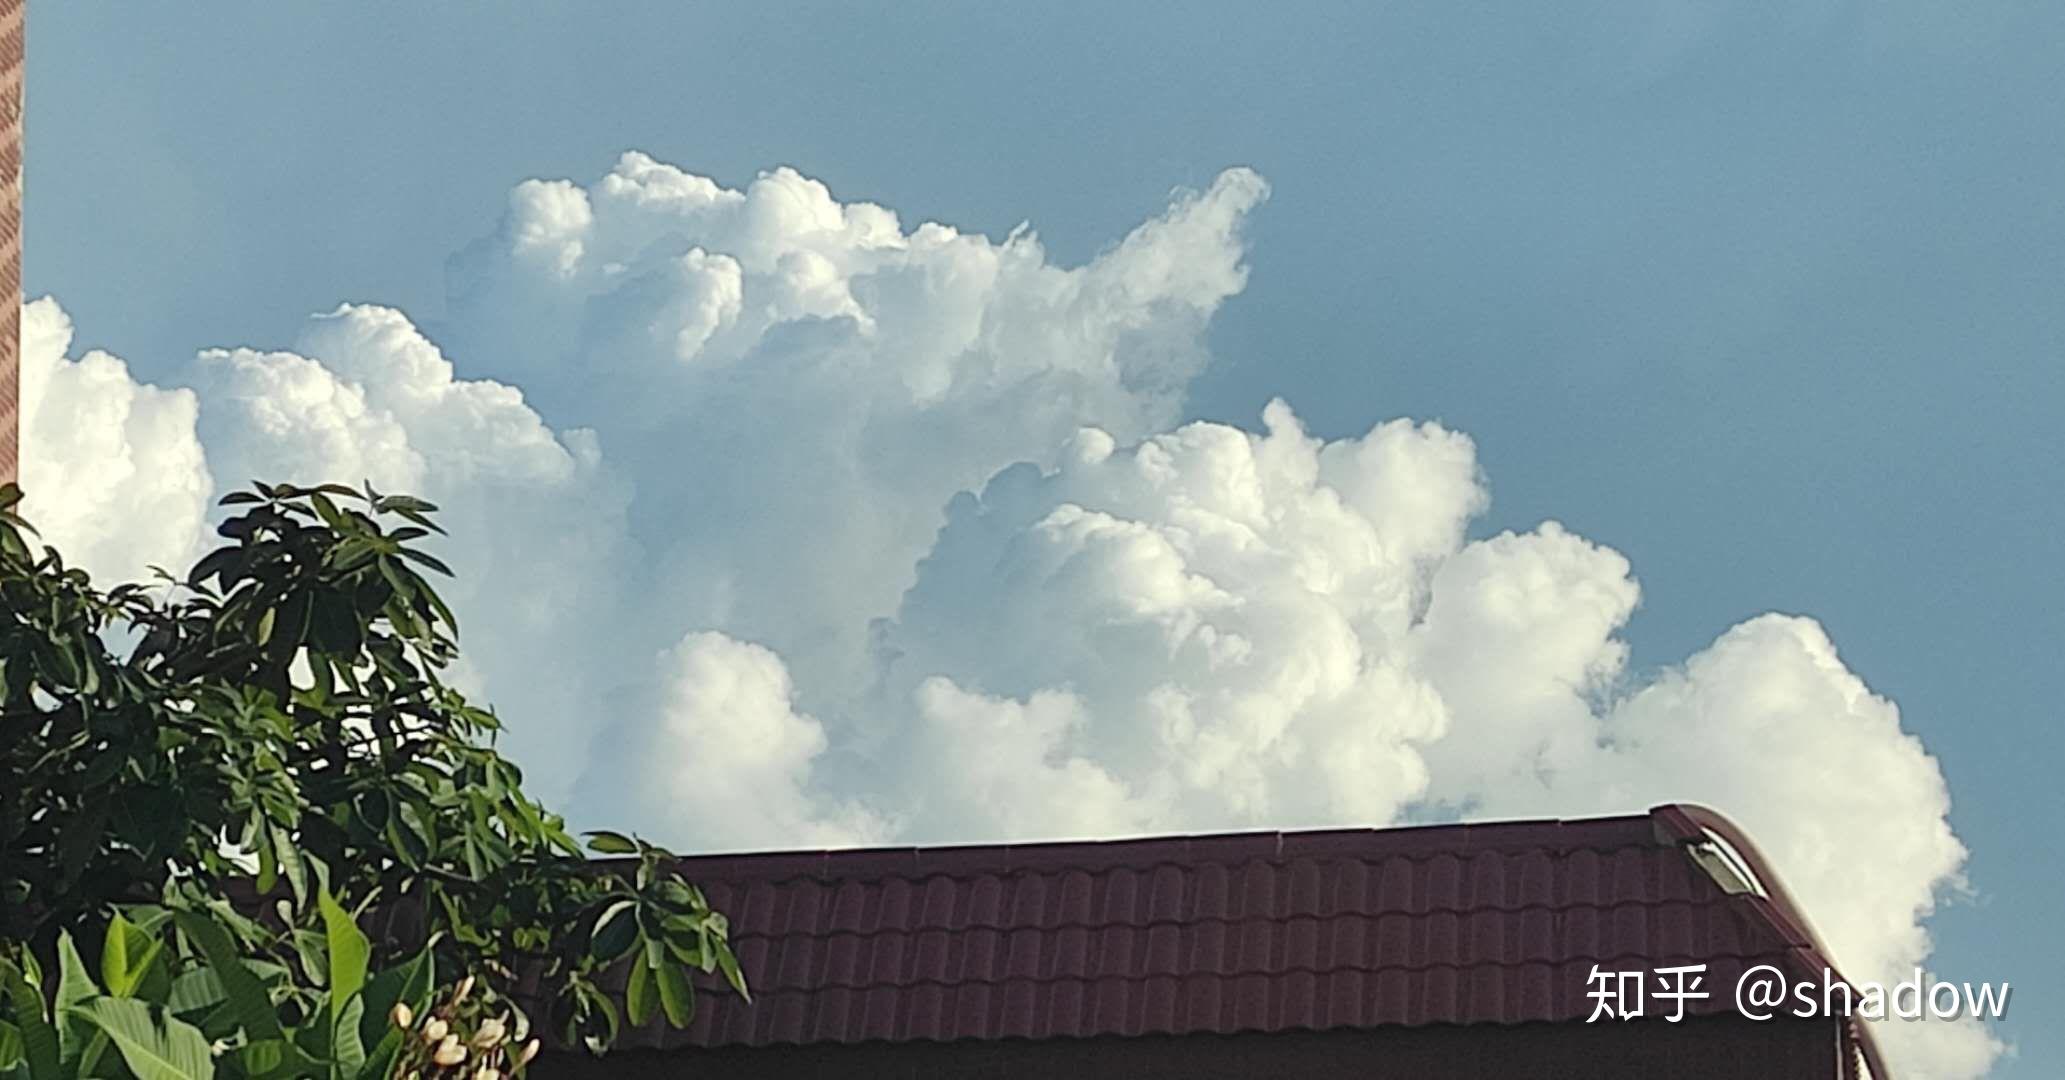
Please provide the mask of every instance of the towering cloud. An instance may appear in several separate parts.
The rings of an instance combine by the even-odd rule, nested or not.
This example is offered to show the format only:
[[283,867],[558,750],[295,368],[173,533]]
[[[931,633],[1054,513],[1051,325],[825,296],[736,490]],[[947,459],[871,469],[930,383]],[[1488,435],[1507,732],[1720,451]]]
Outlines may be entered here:
[[929,222],[907,231],[881,206],[837,203],[822,184],[781,168],[736,192],[632,152],[594,186],[531,182],[516,189],[500,230],[453,260],[450,345],[480,370],[519,380],[549,418],[603,428],[610,459],[639,482],[634,525],[651,542],[655,588],[668,599],[653,631],[718,626],[772,646],[803,670],[802,700],[823,708],[846,686],[864,685],[868,620],[891,613],[938,526],[944,501],[1016,460],[1044,460],[1082,423],[1136,438],[1177,419],[1183,385],[1205,362],[1200,336],[1210,312],[1244,285],[1239,225],[1267,188],[1253,172],[1229,171],[1205,192],[1181,194],[1169,209],[1083,268],[1053,267],[1028,229],[999,243]]
[[[1468,439],[1437,427],[1389,421],[1360,438],[1324,444],[1305,435],[1281,402],[1267,410],[1261,435],[1200,423],[1122,449],[1100,431],[1081,433],[1054,468],[1014,467],[953,504],[947,525],[881,640],[879,716],[891,717],[905,787],[924,791],[906,831],[927,838],[1357,824],[1417,813],[1507,816],[1622,812],[1664,801],[1703,801],[1733,814],[1766,849],[1852,976],[1893,983],[1924,963],[1931,948],[1922,924],[1941,888],[1956,885],[1966,852],[1947,826],[1948,794],[1936,763],[1900,725],[1898,711],[1848,670],[1812,619],[1767,614],[1737,626],[1675,670],[1632,679],[1619,633],[1640,595],[1625,558],[1552,524],[1467,542],[1462,525],[1485,504]],[[1997,1049],[1979,1026],[1887,1024],[1884,1039],[1933,1076],[1982,1074]]]
[[[1705,800],[1735,815],[1765,846],[1855,977],[1893,978],[1928,957],[1924,920],[1963,866],[1940,770],[1811,620],[1774,614],[1747,621],[1668,672],[1630,672],[1622,632],[1641,594],[1626,559],[1557,525],[1472,540],[1487,498],[1470,439],[1436,425],[1389,419],[1351,440],[1314,439],[1280,401],[1254,431],[1178,420],[1210,315],[1245,284],[1242,223],[1267,190],[1252,172],[1228,171],[1078,268],[1052,265],[1029,229],[995,241],[836,199],[820,184],[784,168],[737,191],[632,153],[599,181],[521,184],[499,229],[451,260],[452,308],[432,338],[394,309],[350,305],[314,319],[290,352],[206,352],[170,391],[137,384],[113,357],[66,358],[70,330],[52,301],[30,305],[26,379],[29,512],[100,576],[129,576],[197,550],[213,492],[251,478],[370,480],[444,503],[471,684],[512,721],[511,750],[583,823],[610,817],[684,847],[1094,836],[1167,830],[1381,823],[1439,816],[1623,812],[1667,800]],[[1979,1027],[1930,1023],[1888,1031],[1907,1063],[1943,1076],[1980,1075],[1997,1050]]]

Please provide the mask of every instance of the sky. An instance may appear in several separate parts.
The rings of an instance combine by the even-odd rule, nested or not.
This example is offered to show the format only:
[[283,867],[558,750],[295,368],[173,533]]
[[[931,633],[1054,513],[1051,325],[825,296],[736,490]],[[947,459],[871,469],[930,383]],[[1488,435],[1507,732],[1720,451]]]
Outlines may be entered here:
[[2014,984],[2009,1020],[1992,1028],[1917,1024],[1882,1037],[1925,1075],[2043,1076],[2059,1057],[2059,819],[2060,409],[2065,405],[2063,12],[2051,4],[1327,5],[672,5],[228,5],[216,20],[107,4],[40,4],[29,15],[25,291],[25,457],[31,515],[103,578],[200,550],[211,496],[254,477],[367,477],[444,503],[472,688],[512,721],[510,750],[579,821],[628,822],[682,848],[1043,837],[1630,811],[1675,798],[1711,802],[1758,837],[1849,969]]

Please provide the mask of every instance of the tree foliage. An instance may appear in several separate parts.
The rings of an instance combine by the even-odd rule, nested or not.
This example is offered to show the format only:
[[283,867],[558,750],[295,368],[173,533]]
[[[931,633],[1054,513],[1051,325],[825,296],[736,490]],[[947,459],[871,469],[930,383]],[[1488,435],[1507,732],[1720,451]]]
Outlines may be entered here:
[[[420,1016],[432,1007],[428,973],[478,980],[479,1020],[530,1021],[508,1004],[519,973],[536,982],[560,1038],[601,1050],[615,1039],[625,1003],[642,1021],[656,998],[673,1024],[687,1023],[694,992],[684,969],[718,972],[744,993],[723,917],[669,867],[667,852],[619,833],[590,834],[590,850],[627,857],[605,867],[588,859],[561,819],[523,792],[521,771],[493,748],[499,720],[446,683],[441,673],[457,656],[456,619],[425,575],[451,572],[417,544],[439,531],[431,504],[370,489],[260,485],[225,497],[224,543],[179,579],[102,589],[31,539],[12,484],[0,489],[0,976],[0,1075],[33,1067],[32,1029],[52,1031],[75,1066],[96,1039],[135,1076],[184,1074],[130,1059],[130,1047],[189,1053],[199,1032],[221,1076],[379,1075],[399,1057],[388,1016],[397,1003]],[[602,990],[598,976],[619,961],[631,968],[629,1002]],[[99,983],[70,964],[75,941],[103,956]]]

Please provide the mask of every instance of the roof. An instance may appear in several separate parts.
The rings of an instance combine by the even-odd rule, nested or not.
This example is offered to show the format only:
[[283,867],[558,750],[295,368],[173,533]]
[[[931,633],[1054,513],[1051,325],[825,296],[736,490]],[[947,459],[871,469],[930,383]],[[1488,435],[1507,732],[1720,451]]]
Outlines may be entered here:
[[[1695,807],[1661,806],[1645,814],[1587,819],[1179,837],[1102,842],[801,852],[686,858],[680,867],[731,920],[733,943],[754,996],[751,1003],[711,987],[685,1030],[654,1023],[625,1033],[619,1047],[667,1049],[1157,1034],[1227,1034],[1427,1025],[1585,1021],[1589,971],[1706,963],[1709,999],[1687,1003],[1691,1015],[1731,1013],[1735,975],[1761,963],[1819,982],[1826,954],[1744,838],[1716,814]],[[1726,855],[1699,854],[1719,841]]]

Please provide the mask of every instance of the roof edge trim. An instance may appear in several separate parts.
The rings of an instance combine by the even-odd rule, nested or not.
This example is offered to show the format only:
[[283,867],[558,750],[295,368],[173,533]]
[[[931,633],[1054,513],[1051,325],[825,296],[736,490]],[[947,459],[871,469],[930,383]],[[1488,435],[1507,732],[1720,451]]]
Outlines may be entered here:
[[[1745,864],[1764,893],[1771,913],[1813,950],[1819,962],[1842,978],[1832,958],[1832,954],[1759,848],[1740,827],[1718,810],[1696,803],[1661,804],[1651,809],[1651,816],[1684,843],[1698,843],[1710,838],[1720,840]],[[1891,1080],[1869,1023],[1854,1024],[1859,1044],[1873,1080]]]

